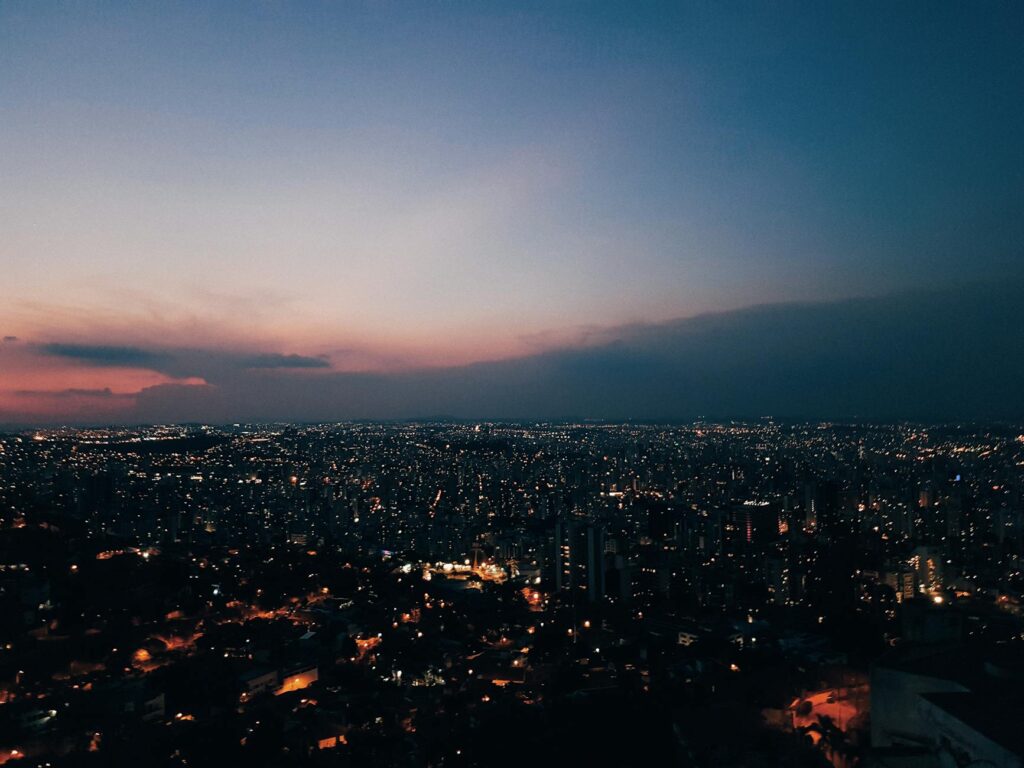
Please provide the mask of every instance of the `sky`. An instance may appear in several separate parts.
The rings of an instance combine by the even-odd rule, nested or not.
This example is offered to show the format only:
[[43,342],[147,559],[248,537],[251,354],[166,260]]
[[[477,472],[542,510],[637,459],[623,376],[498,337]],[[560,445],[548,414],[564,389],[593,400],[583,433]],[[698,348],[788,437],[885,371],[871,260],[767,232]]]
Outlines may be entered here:
[[1024,416],[1012,354],[1024,332],[1014,307],[1024,279],[1024,6],[1015,2],[766,2],[762,3],[442,2],[0,2],[0,424],[370,418],[677,418],[762,415],[968,418]]

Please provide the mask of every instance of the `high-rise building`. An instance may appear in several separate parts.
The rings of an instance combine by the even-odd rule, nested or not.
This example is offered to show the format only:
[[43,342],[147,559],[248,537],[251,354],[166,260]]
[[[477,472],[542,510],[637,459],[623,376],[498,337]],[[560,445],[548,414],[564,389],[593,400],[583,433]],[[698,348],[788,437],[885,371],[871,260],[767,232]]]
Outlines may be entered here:
[[555,586],[557,590],[571,592],[578,596],[584,596],[589,601],[594,602],[602,599],[605,594],[604,543],[604,531],[592,524],[573,522],[568,522],[560,520],[555,525]]

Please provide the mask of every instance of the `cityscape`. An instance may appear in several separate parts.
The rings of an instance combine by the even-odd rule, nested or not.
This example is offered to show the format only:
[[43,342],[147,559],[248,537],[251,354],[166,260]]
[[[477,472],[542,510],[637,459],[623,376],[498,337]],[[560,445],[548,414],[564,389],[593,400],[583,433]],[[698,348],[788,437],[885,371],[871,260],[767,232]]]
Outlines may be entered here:
[[654,760],[682,766],[873,766],[1020,765],[1024,632],[1024,427],[780,422],[764,420],[686,425],[421,422],[39,429],[0,436],[0,591],[5,619],[0,640],[0,760],[10,765],[516,765],[533,760],[638,766]]
[[0,0],[0,768],[1024,768],[1024,3],[1020,0],[215,0]]

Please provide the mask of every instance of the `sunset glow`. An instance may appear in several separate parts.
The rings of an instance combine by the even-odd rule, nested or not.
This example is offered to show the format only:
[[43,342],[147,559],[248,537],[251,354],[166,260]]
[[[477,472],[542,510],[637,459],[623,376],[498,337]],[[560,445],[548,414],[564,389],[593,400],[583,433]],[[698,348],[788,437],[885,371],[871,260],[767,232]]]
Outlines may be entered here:
[[[351,392],[350,373],[382,375],[393,388],[420,373],[515,359],[531,370],[562,354],[553,371],[530,380],[539,388],[593,350],[589,376],[624,376],[624,369],[599,370],[611,348],[683,319],[780,303],[828,302],[946,288],[965,268],[979,282],[1020,278],[1020,93],[1019,16],[879,6],[851,11],[820,6],[740,15],[711,5],[607,5],[581,15],[562,5],[436,7],[398,4],[339,5],[282,3],[218,6],[9,3],[0,8],[0,175],[0,338],[0,423],[214,418],[399,416],[395,403]],[[422,401],[405,409],[515,414],[516,406],[495,400],[445,402],[450,386],[421,381]],[[679,399],[665,395],[649,409],[669,416]],[[474,386],[496,392],[497,372]]]

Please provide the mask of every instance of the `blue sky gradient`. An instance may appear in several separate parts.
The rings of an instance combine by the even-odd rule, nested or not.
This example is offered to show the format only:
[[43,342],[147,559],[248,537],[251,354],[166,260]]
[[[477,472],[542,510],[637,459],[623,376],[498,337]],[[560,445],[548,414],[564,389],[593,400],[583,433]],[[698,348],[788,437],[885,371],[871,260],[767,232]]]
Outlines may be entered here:
[[[0,331],[41,349],[48,344],[203,349],[232,356],[298,355],[339,371],[396,371],[518,357],[579,345],[595,331],[776,302],[827,301],[913,289],[945,289],[964,280],[1002,282],[1024,277],[1024,55],[1024,6],[1014,2],[552,3],[268,2],[250,3],[5,3],[0,6],[0,264]],[[137,373],[118,382],[80,368],[55,370],[56,360],[4,345],[13,391],[113,388],[118,394],[161,383]]]

